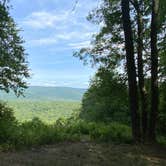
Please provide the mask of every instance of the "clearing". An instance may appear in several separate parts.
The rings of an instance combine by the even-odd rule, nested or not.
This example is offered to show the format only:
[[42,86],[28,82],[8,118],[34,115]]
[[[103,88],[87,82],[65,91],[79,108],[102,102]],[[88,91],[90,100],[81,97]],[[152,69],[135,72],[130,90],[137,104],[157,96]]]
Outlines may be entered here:
[[0,152],[0,166],[121,166],[119,165],[128,166],[166,166],[166,149],[157,146],[153,147],[148,146],[124,145],[103,144],[88,142],[79,142],[75,143],[69,142],[60,143],[53,145],[42,146],[39,148],[33,148],[28,150],[24,150],[13,152]]

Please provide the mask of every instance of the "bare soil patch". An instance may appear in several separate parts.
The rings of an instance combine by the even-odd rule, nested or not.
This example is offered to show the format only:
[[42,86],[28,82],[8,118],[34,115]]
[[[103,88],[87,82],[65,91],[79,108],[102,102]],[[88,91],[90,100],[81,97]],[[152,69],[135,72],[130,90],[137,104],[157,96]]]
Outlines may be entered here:
[[159,147],[128,145],[120,145],[106,144],[102,144],[87,142],[78,142],[76,143],[66,142],[64,143],[59,143],[54,145],[42,146],[37,148],[33,148],[28,150],[24,150],[12,152],[0,152],[0,166],[147,166],[166,166],[166,149]]

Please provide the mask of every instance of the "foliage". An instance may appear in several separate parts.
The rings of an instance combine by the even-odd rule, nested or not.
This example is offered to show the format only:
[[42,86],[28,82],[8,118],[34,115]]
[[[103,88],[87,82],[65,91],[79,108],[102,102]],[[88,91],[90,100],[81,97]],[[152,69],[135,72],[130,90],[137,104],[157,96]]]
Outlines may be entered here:
[[[92,41],[89,48],[83,48],[73,55],[79,58],[85,63],[89,62],[93,65],[96,64],[105,68],[111,69],[114,73],[118,72],[122,77],[126,81],[126,70],[127,68],[129,91],[130,102],[133,136],[142,137],[142,141],[148,134],[150,140],[155,130],[156,123],[156,118],[158,107],[158,97],[157,93],[158,87],[158,75],[161,81],[165,81],[165,77],[166,71],[165,72],[166,37],[165,24],[166,20],[165,7],[165,2],[161,1],[159,8],[159,21],[156,13],[156,20],[153,24],[154,12],[152,8],[154,3],[144,0],[145,1],[133,0],[124,1],[118,0],[102,0],[100,4],[89,13],[88,20],[95,24],[99,25],[100,31],[92,37]],[[151,78],[151,91],[146,91],[147,87],[144,84],[145,80]],[[94,108],[99,112],[97,109],[102,110],[100,109],[105,108],[105,99],[102,99],[103,104],[100,108],[101,103]],[[127,13],[126,17],[128,17],[128,23],[123,25],[126,21],[123,16]],[[145,98],[151,95],[151,103]],[[139,85],[139,98],[137,98],[137,88]],[[129,43],[125,43],[127,36],[130,42]],[[151,108],[151,113],[146,109],[146,108]],[[137,103],[139,103],[141,109],[138,108]],[[127,8],[123,8],[125,4],[127,4]],[[96,104],[93,100],[91,105]],[[94,96],[90,98],[95,101]],[[158,5],[154,8],[157,10]],[[140,124],[140,116],[142,121]],[[154,133],[152,137],[156,137]],[[150,26],[152,22],[153,26]],[[147,131],[147,125],[149,129]],[[159,62],[159,68],[158,65],[158,60]],[[125,59],[125,54],[127,55]]]
[[[63,118],[63,114],[59,119],[54,120],[54,123],[49,123],[45,118],[43,123],[40,119],[35,117],[31,120],[22,122],[17,122],[14,117],[12,109],[7,107],[5,103],[1,103],[0,106],[1,109],[0,114],[0,143],[0,149],[5,150],[16,148],[20,148],[50,144],[66,141],[97,141],[102,142],[125,143],[131,143],[132,141],[131,132],[131,128],[127,125],[123,124],[119,122],[113,122],[115,121],[104,123],[106,122],[95,122],[84,120],[79,118],[79,112],[75,112],[67,118]],[[158,142],[165,145],[165,137],[158,133]]]
[[[119,0],[102,0],[100,4],[97,7],[90,11],[87,20],[93,23],[98,25],[100,27],[100,31],[92,36],[91,46],[86,48],[81,48],[80,51],[74,53],[74,56],[80,58],[78,59],[82,60],[86,65],[88,62],[93,65],[96,64],[106,67],[110,68],[117,71],[118,68],[121,68],[120,72],[125,78],[126,74],[125,46],[124,41],[124,35],[122,21],[122,14],[120,5],[121,1]],[[143,26],[144,24],[143,31],[143,53],[144,75],[149,78],[150,64],[150,32],[151,6],[151,2],[144,0],[142,2],[144,11],[143,12]],[[158,42],[159,59],[160,67],[159,74],[161,79],[165,78],[165,75],[163,73],[165,70],[165,64],[166,44],[166,30],[165,32],[166,24],[166,8],[165,2],[161,0],[160,3],[159,15],[160,17],[159,21]],[[130,9],[132,25],[133,37],[134,44],[135,50],[135,57],[137,57],[137,44],[138,40],[137,25],[137,13],[136,8],[133,4],[137,2],[130,0]],[[137,64],[135,68],[138,68]]]
[[158,122],[158,126],[157,124],[158,128],[158,133],[161,135],[165,135],[166,137],[166,84],[164,81],[162,84],[161,82],[160,89],[160,105],[159,109]]
[[78,112],[79,112],[80,106],[80,102],[59,101],[46,101],[40,100],[42,101],[24,100],[17,100],[12,101],[8,101],[8,103],[14,111],[14,114],[16,118],[19,122],[23,122],[32,120],[35,117],[37,117],[46,123],[52,124],[53,123],[57,120],[61,118],[66,119],[71,117],[73,113]]
[[28,121],[21,123],[17,123],[10,109],[3,105],[3,107],[6,113],[3,117],[4,122],[1,117],[1,125],[0,132],[1,140],[0,144],[2,148],[8,149],[12,148],[27,147],[35,146],[45,144],[50,144],[55,143],[61,141],[76,141],[84,139],[88,141],[92,140],[97,141],[104,141],[123,142],[127,143],[131,141],[131,130],[127,125],[123,125],[118,123],[107,123],[109,124],[103,123],[89,122],[79,119],[77,114],[73,114],[71,118],[66,119],[62,119],[62,118],[58,120],[54,123],[50,124],[42,122],[39,118],[34,118],[30,121]]
[[111,142],[109,141],[120,143],[130,143],[132,142],[131,129],[131,128],[125,125],[123,125],[119,123],[111,122],[113,123],[107,124],[109,125],[102,124],[98,124],[98,127],[96,127],[92,130],[91,137],[95,140],[96,140],[107,142]]
[[1,102],[0,103],[0,143],[1,143],[9,139],[11,136],[13,132],[13,128],[15,128],[16,124],[16,120],[14,116],[13,110],[6,105],[5,103]]
[[7,4],[4,4],[1,0],[0,3],[0,52],[0,89],[9,92],[11,88],[15,93],[15,94],[19,95],[23,93],[23,91],[27,86],[27,85],[24,79],[29,77],[29,73],[27,63],[25,50],[23,46],[24,41],[23,40],[19,35],[19,31],[13,19],[10,15],[9,12],[9,8]]
[[96,35],[95,33],[92,37],[91,47],[87,48],[82,48],[79,52],[75,52],[73,56],[80,58],[81,61],[82,59],[86,65],[89,61],[92,65],[98,64],[101,66],[107,67],[113,69],[113,70],[119,67],[123,68],[124,69],[125,60],[124,45],[123,40],[124,42],[124,36],[122,32],[122,25],[121,14],[120,1],[118,0],[112,0],[114,1],[106,0],[102,0],[99,6],[90,12],[87,18],[88,20],[89,21],[100,26],[100,30]]
[[51,125],[47,125],[40,121],[40,120],[36,118],[31,121],[27,122],[26,122],[20,125],[18,129],[19,132],[17,134],[14,141],[12,142],[16,144],[13,146],[26,146],[28,147],[34,145],[48,144],[55,143],[61,141],[74,141],[81,140],[85,135],[89,136],[90,141],[91,140],[102,141],[125,142],[127,143],[131,142],[131,131],[129,127],[124,125],[112,124],[101,124],[89,122],[90,123],[80,120],[72,121],[74,120],[65,120],[67,121],[61,120],[57,121],[56,123]]
[[166,146],[166,136],[158,136],[157,138],[157,142],[161,145]]
[[96,75],[92,81],[91,79],[91,84],[89,88],[85,94],[83,98],[82,104],[82,108],[81,117],[82,117],[88,120],[103,121],[109,121],[107,122],[114,121],[118,121],[122,123],[129,123],[129,113],[128,104],[127,87],[118,77],[117,75],[116,75],[111,71],[105,68],[100,68],[96,74]]

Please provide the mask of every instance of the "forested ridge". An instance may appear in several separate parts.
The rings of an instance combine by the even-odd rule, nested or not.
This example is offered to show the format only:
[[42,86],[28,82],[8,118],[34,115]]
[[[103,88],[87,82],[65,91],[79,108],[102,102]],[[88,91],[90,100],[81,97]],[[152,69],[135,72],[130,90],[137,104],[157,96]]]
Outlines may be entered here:
[[[9,2],[5,0],[0,0],[0,88],[1,92],[0,113],[0,165],[21,165],[69,165],[70,160],[72,165],[101,165],[102,161],[106,165],[166,165],[166,72],[166,1],[160,0],[101,0],[96,7],[87,13],[87,20],[99,27],[99,31],[92,35],[90,46],[80,48],[74,51],[73,55],[76,59],[80,59],[85,66],[90,65],[96,69],[96,73],[91,79],[88,89],[82,89],[59,87],[29,87],[28,80],[32,78],[28,60],[28,55],[24,47],[25,42],[20,34],[20,30],[10,14],[11,7]],[[45,160],[42,164],[39,160],[43,154],[45,152]],[[79,1],[76,1],[72,11],[76,10]],[[38,161],[33,157],[29,157],[29,154],[36,154]],[[9,95],[7,102],[4,98]],[[50,157],[56,154],[56,158]],[[17,152],[21,150],[20,154]]]
[[24,95],[25,96],[21,96],[18,98],[13,92],[7,93],[6,93],[2,91],[0,95],[0,99],[5,101],[12,100],[46,100],[63,101],[61,100],[68,101],[81,101],[83,95],[86,90],[87,89],[79,88],[61,87],[54,87],[36,86],[32,86],[28,87],[29,88],[25,90]]

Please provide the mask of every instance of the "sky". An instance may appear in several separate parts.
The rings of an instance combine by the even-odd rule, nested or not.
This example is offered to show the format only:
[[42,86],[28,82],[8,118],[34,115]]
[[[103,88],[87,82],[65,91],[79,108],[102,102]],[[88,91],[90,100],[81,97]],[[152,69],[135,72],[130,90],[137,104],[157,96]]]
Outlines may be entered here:
[[87,47],[90,43],[92,35],[98,31],[98,27],[91,23],[86,20],[86,17],[91,10],[98,5],[99,1],[97,0],[29,0],[10,0],[10,4],[12,5],[12,9],[10,11],[11,15],[14,19],[18,26],[22,30],[20,34],[25,41],[26,52],[28,55],[29,66],[31,74],[31,79],[27,80],[31,85],[40,86],[60,86],[80,88],[87,88],[89,83],[90,78],[94,75],[95,71],[91,66],[84,66],[82,61],[77,58],[73,57],[73,53],[83,47]]

